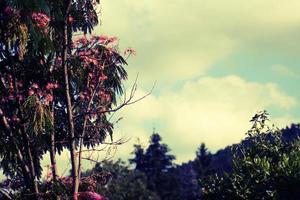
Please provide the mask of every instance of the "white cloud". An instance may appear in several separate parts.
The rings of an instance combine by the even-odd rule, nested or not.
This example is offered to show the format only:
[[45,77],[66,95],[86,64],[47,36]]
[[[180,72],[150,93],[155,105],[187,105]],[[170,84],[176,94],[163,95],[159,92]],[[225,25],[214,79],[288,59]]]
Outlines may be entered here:
[[299,39],[300,1],[294,0],[287,2],[275,0],[254,0],[250,1],[230,0],[187,0],[167,0],[163,1],[155,0],[116,0],[112,1],[102,0],[101,26],[96,31],[119,36],[121,47],[131,46],[137,50],[138,54],[137,58],[131,60],[129,69],[130,75],[139,72],[143,76],[142,81],[148,83],[156,80],[172,83],[178,80],[186,80],[204,75],[217,63],[237,53],[246,52],[248,56],[263,57],[267,55],[286,56],[296,56],[300,49]]
[[[152,126],[154,125],[163,138],[166,143],[170,145],[173,153],[178,156],[178,161],[182,161],[193,157],[197,147],[201,142],[205,142],[212,151],[240,141],[250,126],[249,121],[256,112],[265,109],[276,108],[281,110],[282,113],[285,113],[298,104],[293,97],[287,95],[283,92],[273,83],[262,84],[246,81],[237,76],[232,75],[220,78],[204,77],[196,81],[187,82],[179,91],[165,93],[158,96],[151,96],[143,101],[122,110],[118,115],[124,117],[116,131],[115,137],[122,133],[133,138],[140,137],[143,143],[147,144],[148,138],[152,132]],[[116,155],[126,158],[131,150],[134,140],[120,147],[120,152]],[[282,125],[285,123],[290,122],[292,118],[287,119],[283,117],[275,120]]]

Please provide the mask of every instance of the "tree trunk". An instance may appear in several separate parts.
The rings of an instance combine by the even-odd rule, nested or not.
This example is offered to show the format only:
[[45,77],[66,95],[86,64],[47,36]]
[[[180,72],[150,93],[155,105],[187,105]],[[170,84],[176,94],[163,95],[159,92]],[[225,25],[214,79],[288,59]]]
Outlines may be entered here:
[[55,154],[56,156],[55,141],[55,132],[54,123],[55,125],[54,119],[55,121],[54,114],[54,105],[52,105],[51,115],[52,125],[52,129],[50,133],[50,155],[51,169],[54,182],[55,181],[57,181],[57,172],[56,159]]
[[69,86],[70,86],[68,70],[67,59],[67,55],[68,51],[67,47],[68,41],[67,39],[68,35],[68,29],[66,21],[64,24],[63,37],[63,43],[62,62],[62,66],[64,70],[65,90],[67,107],[67,111],[69,127],[69,131],[70,153],[72,169],[73,189],[73,200],[77,200],[78,198],[78,194],[79,184],[77,163],[76,150],[75,132],[74,127],[73,115],[72,110],[72,106],[70,94],[70,90]]
[[[58,179],[57,180],[58,175],[56,161],[56,157],[55,140],[55,131],[54,124],[55,126],[54,109],[54,105],[52,105],[51,116],[52,123],[52,127],[53,127],[50,133],[50,150],[49,148],[50,155],[51,169],[53,181],[55,183],[57,183]],[[55,196],[56,200],[60,200],[61,199],[59,195]],[[53,96],[53,93],[52,94]]]
[[57,181],[57,175],[58,177],[57,172],[56,160],[55,155],[56,154],[55,147],[55,140],[54,131],[53,133],[52,131],[50,140],[51,144],[50,151],[50,155],[51,169],[54,182],[55,181]]

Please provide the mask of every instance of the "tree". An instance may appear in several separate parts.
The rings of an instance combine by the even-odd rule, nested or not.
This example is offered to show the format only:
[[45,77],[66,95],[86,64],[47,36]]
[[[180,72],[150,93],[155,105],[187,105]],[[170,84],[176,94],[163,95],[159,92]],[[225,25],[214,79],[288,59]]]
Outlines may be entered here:
[[145,163],[144,154],[144,150],[141,144],[134,144],[134,151],[132,153],[135,157],[131,159],[129,159],[129,161],[130,163],[135,165],[135,170],[142,171],[144,168],[144,161]]
[[140,145],[135,145],[135,158],[131,159],[130,162],[135,165],[135,169],[144,173],[147,178],[148,186],[147,186],[150,190],[156,192],[160,196],[162,200],[172,199],[174,200],[180,198],[179,191],[179,181],[175,175],[174,177],[173,161],[175,158],[175,156],[169,154],[169,149],[167,145],[161,143],[161,138],[159,134],[153,133],[150,138],[150,143],[147,149],[144,151]]
[[300,182],[300,175],[299,171],[300,163],[300,143],[298,139],[291,143],[285,143],[282,139],[282,131],[273,128],[267,125],[268,115],[266,112],[262,112],[255,115],[251,121],[253,124],[252,128],[247,132],[247,136],[248,144],[240,145],[233,149],[234,156],[233,161],[233,172],[223,176],[214,175],[208,178],[203,188],[203,199],[228,199],[245,200],[259,199],[282,200],[291,200],[300,198],[299,186]]
[[196,153],[196,157],[193,163],[194,164],[194,168],[197,174],[198,178],[199,179],[200,179],[206,176],[210,173],[210,165],[212,156],[210,152],[209,153],[204,143],[202,143],[198,149]]
[[[73,200],[77,200],[81,173],[82,147],[92,148],[102,143],[108,135],[112,140],[113,125],[106,116],[131,103],[136,89],[136,83],[132,89],[129,98],[117,105],[117,96],[123,94],[122,82],[128,77],[124,67],[127,63],[118,51],[117,38],[105,36],[87,36],[98,23],[96,5],[100,1],[88,0],[80,1],[74,0],[44,1],[28,0],[24,1],[14,0],[2,0],[0,4],[0,97],[1,103],[0,108],[1,166],[5,174],[11,177],[20,177],[26,187],[24,192],[24,198],[38,199],[39,193],[39,181],[42,169],[40,161],[45,152],[50,152],[53,181],[57,181],[55,154],[66,147],[70,152],[72,171]],[[85,33],[82,37],[72,37],[77,32]],[[126,56],[135,52],[131,49],[125,51]]]
[[159,134],[155,133],[150,137],[150,143],[146,151],[145,152],[143,160],[144,160],[144,166],[142,171],[149,177],[155,177],[160,175],[161,173],[166,172],[173,166],[173,163],[172,163],[175,158],[175,156],[169,154],[169,149],[167,145],[165,144],[161,144],[161,138]]

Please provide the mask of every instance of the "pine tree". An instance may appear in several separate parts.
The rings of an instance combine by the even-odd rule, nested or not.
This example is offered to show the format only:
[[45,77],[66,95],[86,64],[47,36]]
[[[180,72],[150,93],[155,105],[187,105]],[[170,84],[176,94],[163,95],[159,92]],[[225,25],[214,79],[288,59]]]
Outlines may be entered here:
[[133,159],[129,159],[130,164],[134,164],[135,165],[135,169],[141,171],[143,171],[145,159],[144,158],[144,151],[143,147],[139,144],[134,144],[134,149],[133,153],[135,157]]
[[205,143],[202,143],[198,149],[196,153],[196,157],[194,161],[194,168],[197,174],[198,179],[200,179],[206,176],[210,173],[210,165],[212,156],[210,152],[207,149]]
[[150,190],[156,192],[160,196],[162,200],[166,200],[170,199],[175,200],[180,198],[179,191],[179,180],[176,176],[174,172],[174,168],[173,161],[176,157],[168,153],[170,150],[166,144],[161,143],[161,136],[157,133],[153,133],[150,138],[150,143],[148,147],[144,152],[140,145],[135,145],[135,158],[130,160],[131,163],[135,164],[135,169],[145,173],[146,177],[147,177],[148,187]]

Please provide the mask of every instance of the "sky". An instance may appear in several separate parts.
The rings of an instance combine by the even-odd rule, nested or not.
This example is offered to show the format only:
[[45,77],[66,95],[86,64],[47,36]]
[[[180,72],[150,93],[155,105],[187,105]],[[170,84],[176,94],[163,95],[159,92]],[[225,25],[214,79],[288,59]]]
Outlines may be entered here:
[[254,0],[250,1],[238,0],[151,0],[103,0],[100,13],[101,25],[96,28],[96,34],[105,34],[119,37],[120,50],[130,46],[137,51],[137,56],[129,58],[127,68],[129,75],[129,79],[126,84],[129,88],[138,73],[138,87],[137,98],[151,90],[152,86],[156,80],[155,88],[152,94],[145,99],[118,112],[115,116],[124,118],[115,126],[115,139],[124,137],[131,140],[118,148],[115,157],[128,158],[133,149],[132,144],[139,142],[146,147],[153,129],[160,134],[177,158],[177,162],[183,162],[193,158],[197,148],[203,141],[212,152],[238,142],[245,137],[245,133],[251,125],[249,121],[254,114],[261,110],[267,110],[273,123],[280,127],[284,127],[292,122],[300,122],[299,102],[300,98],[300,87],[299,83],[300,75],[300,58],[298,54],[300,50],[300,1],[296,0],[283,1],[279,0]]
[[[300,0],[253,0],[249,1],[239,0],[125,0],[102,0],[100,11],[101,26],[96,27],[94,34],[103,34],[118,37],[121,51],[130,46],[137,51],[137,55],[129,59],[127,69],[130,78],[125,84],[129,91],[138,73],[138,89],[136,99],[148,93],[156,81],[155,89],[150,96],[135,104],[124,108],[114,115],[113,120],[123,117],[121,121],[115,125],[114,140],[122,138],[130,140],[124,144],[116,147],[112,147],[96,156],[103,158],[112,156],[126,160],[132,156],[133,144],[138,143],[146,148],[150,136],[154,130],[162,136],[163,142],[168,144],[178,163],[185,162],[195,157],[195,152],[201,143],[205,143],[210,151],[214,152],[231,144],[240,142],[251,125],[249,121],[256,112],[266,109],[270,114],[271,122],[280,127],[284,127],[292,123],[300,122],[300,66],[300,59],[298,55],[300,51]],[[59,170],[61,174],[66,173],[70,163],[66,161],[69,153],[65,152],[58,159]],[[50,163],[47,154],[42,164]],[[84,167],[89,168],[92,164],[85,162]]]

